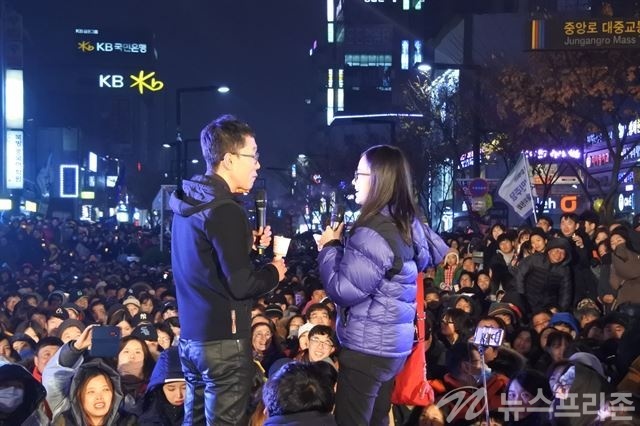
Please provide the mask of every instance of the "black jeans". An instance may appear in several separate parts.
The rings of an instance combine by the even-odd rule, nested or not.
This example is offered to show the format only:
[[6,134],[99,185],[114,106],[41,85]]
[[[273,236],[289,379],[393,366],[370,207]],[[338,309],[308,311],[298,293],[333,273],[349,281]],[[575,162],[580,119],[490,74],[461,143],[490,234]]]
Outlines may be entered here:
[[394,379],[405,363],[406,357],[393,358],[374,356],[343,348],[339,356],[339,367],[335,411],[336,422],[341,426],[369,426],[388,425],[388,415],[390,408],[390,402]]
[[247,424],[246,411],[250,396],[254,369],[250,343],[249,339],[241,339],[210,341],[200,341],[180,339],[179,344],[179,350],[182,367],[187,384],[187,391],[184,407],[185,412],[183,425],[236,425]]

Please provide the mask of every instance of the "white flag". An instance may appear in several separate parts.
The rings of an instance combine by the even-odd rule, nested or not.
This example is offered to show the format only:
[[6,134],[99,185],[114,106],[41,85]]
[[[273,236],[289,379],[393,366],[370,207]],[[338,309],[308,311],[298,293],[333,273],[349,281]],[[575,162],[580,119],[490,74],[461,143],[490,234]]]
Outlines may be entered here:
[[533,213],[534,206],[534,202],[532,197],[528,163],[524,154],[504,180],[498,191],[498,195],[503,199],[514,209],[517,214],[523,218],[527,217]]

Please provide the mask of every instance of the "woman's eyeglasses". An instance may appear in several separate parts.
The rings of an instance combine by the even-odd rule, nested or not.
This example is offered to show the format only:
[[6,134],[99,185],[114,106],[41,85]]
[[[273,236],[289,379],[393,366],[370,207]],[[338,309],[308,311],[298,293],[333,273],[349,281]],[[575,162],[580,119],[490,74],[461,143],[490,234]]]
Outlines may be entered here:
[[360,175],[361,176],[370,176],[370,173],[364,173],[356,171],[354,174],[354,180],[357,181]]

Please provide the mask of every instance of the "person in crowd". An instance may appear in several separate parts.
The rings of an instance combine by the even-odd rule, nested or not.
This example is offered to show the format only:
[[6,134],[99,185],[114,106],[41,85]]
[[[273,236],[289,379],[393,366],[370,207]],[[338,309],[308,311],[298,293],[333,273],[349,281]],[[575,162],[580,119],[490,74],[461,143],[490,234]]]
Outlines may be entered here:
[[105,325],[107,322],[108,317],[104,302],[98,299],[92,302],[89,307],[89,313],[91,318],[93,322]]
[[52,412],[52,423],[77,426],[90,425],[136,425],[136,419],[134,415],[128,414],[120,408],[124,398],[120,385],[121,376],[99,357],[85,362],[83,355],[91,344],[92,331],[95,326],[90,324],[83,332],[79,338],[64,345],[56,352],[47,365],[43,373],[43,381],[46,391],[46,400]]
[[640,252],[632,246],[629,236],[629,231],[623,227],[618,227],[612,231],[610,238],[611,247],[613,251],[611,258],[610,283],[612,288],[617,292],[616,305],[621,305],[625,303],[640,304]]
[[305,322],[305,317],[299,314],[295,314],[288,319],[286,325],[285,353],[288,357],[294,357],[298,353],[299,349],[299,334],[300,328]]
[[257,323],[251,329],[253,355],[254,361],[258,362],[264,372],[267,372],[273,363],[279,359],[285,357],[280,344],[278,336],[272,323]]
[[126,307],[120,307],[115,310],[108,316],[107,325],[117,326],[121,332],[121,336],[124,337],[128,336],[132,333],[134,328],[132,325],[133,319],[130,314]]
[[550,320],[549,325],[555,329],[569,334],[574,338],[578,335],[580,329],[577,321],[574,315],[569,312],[557,312],[553,314]]
[[179,345],[181,359],[187,383],[187,396],[185,402],[185,424],[221,423],[234,424],[244,415],[249,400],[252,384],[252,361],[250,335],[250,311],[252,299],[273,290],[285,276],[286,268],[282,259],[275,259],[259,271],[255,271],[250,260],[250,250],[269,246],[271,239],[270,226],[252,233],[243,206],[235,200],[234,195],[250,192],[260,167],[258,149],[253,130],[246,124],[229,115],[225,115],[208,124],[201,133],[201,147],[207,168],[205,174],[183,181],[182,187],[171,196],[170,205],[174,213],[172,229],[172,272],[176,284],[179,316],[182,327]]
[[470,337],[472,333],[472,321],[468,313],[460,309],[454,308],[446,311],[443,315],[440,324],[440,333],[441,339],[447,348],[460,341],[464,341]]
[[[573,337],[569,334],[563,331],[556,331],[549,334],[547,338],[546,345],[544,349],[548,355],[548,359],[552,362],[558,362],[566,358],[565,354],[567,350],[570,346],[573,341]],[[547,359],[545,356],[545,362]]]
[[458,292],[461,293],[467,292],[474,287],[475,283],[475,278],[473,273],[463,269],[460,274],[459,279],[459,288]]
[[133,317],[137,315],[140,311],[140,306],[141,306],[140,302],[135,296],[131,295],[127,297],[122,301],[122,304],[126,309],[129,313],[131,317]]
[[69,314],[68,314],[67,310],[62,307],[58,307],[50,313],[47,317],[46,325],[46,329],[47,335],[54,335],[55,331],[63,321],[69,318]]
[[526,358],[528,366],[534,366],[540,354],[539,342],[539,338],[536,332],[531,328],[521,326],[515,330],[510,341],[511,347],[517,352]]
[[457,291],[459,278],[462,271],[462,269],[459,264],[459,254],[457,250],[452,248],[445,256],[442,262],[437,266],[434,281],[436,286],[443,290],[450,291]]
[[334,360],[334,355],[337,350],[337,340],[334,332],[331,327],[324,325],[315,325],[309,332],[309,348],[306,350],[299,353],[295,359],[298,361],[314,362],[323,361],[327,361],[337,368],[337,366]]
[[362,207],[344,247],[341,242],[343,224],[335,230],[328,226],[320,238],[321,251],[318,257],[319,271],[327,293],[337,306],[339,311],[336,327],[341,347],[338,359],[340,363],[335,412],[337,423],[343,425],[366,424],[380,424],[388,416],[393,380],[411,351],[414,332],[416,280],[419,271],[424,270],[430,261],[429,249],[424,226],[420,221],[414,201],[411,176],[408,163],[401,150],[393,146],[382,145],[369,148],[361,157],[354,175],[355,201]]
[[487,269],[491,266],[493,262],[493,258],[498,250],[498,244],[497,240],[499,236],[506,232],[506,229],[504,225],[500,223],[495,223],[497,224],[492,225],[486,237],[483,248],[483,267]]
[[514,279],[517,292],[525,299],[529,312],[535,312],[546,307],[557,302],[564,311],[572,305],[572,287],[571,272],[568,266],[571,260],[571,249],[567,240],[562,238],[554,238],[548,242],[545,253],[536,253],[524,259],[517,268]]
[[309,363],[293,362],[285,365],[269,378],[262,391],[262,397],[267,417],[264,426],[285,425],[328,426],[337,424],[332,414],[335,400],[334,389],[336,381],[336,372],[328,363],[322,362]]
[[120,347],[116,359],[116,369],[121,378],[121,384],[125,402],[127,407],[133,407],[141,399],[145,392],[155,363],[152,355],[144,341],[134,335],[121,338]]
[[552,393],[547,379],[545,375],[533,369],[524,369],[517,373],[510,381],[507,388],[507,406],[505,410],[505,426],[545,426],[550,425],[549,417],[550,403],[553,399]]
[[308,322],[301,326],[298,330],[298,336],[299,352],[301,352],[308,349],[309,345],[309,332],[315,325]]
[[[549,384],[554,396],[554,400],[552,405],[551,418],[552,424],[561,426],[566,425],[577,426],[597,424],[601,413],[606,412],[611,389],[605,378],[594,369],[581,362],[562,360],[552,365],[549,369]],[[588,406],[590,410],[584,410]]]
[[49,425],[49,420],[46,413],[45,402],[46,391],[43,385],[21,365],[13,363],[0,354],[0,426],[7,426],[21,425],[28,426],[34,426]]
[[79,337],[86,327],[84,323],[78,320],[69,319],[64,321],[63,321],[57,329],[55,335],[62,340],[63,344],[65,344],[72,340],[75,340]]
[[[458,392],[463,396],[454,400],[446,399],[439,402],[447,416],[451,415],[454,419],[449,419],[450,423],[462,421],[468,415],[475,413],[477,418],[482,418],[485,410],[477,410],[484,404],[476,400],[477,396],[476,390],[483,386],[486,379],[486,391],[490,410],[494,411],[503,405],[501,396],[506,390],[509,379],[505,376],[498,373],[494,374],[482,364],[481,356],[476,347],[466,341],[457,343],[448,350],[446,363],[448,372],[443,379],[447,392]],[[462,408],[457,411],[453,411],[456,406]],[[475,403],[475,410],[469,408]]]
[[307,321],[315,325],[320,325],[331,326],[331,311],[326,305],[321,303],[317,303],[309,306],[306,312]]
[[536,226],[542,229],[549,237],[553,236],[554,231],[553,230],[554,221],[547,215],[539,215],[536,224]]
[[532,249],[534,253],[545,253],[546,246],[548,239],[548,235],[542,228],[536,227],[531,232],[529,241],[530,241]]
[[153,324],[156,331],[157,339],[157,345],[163,349],[161,350],[166,350],[173,346],[174,346],[174,338],[175,336],[169,324],[165,322]]
[[580,222],[578,216],[574,213],[565,213],[561,216],[560,225],[560,236],[568,241],[570,246],[570,251],[567,256],[571,270],[574,286],[572,306],[574,306],[581,300],[585,298],[597,299],[597,292],[598,284],[597,279],[591,270],[591,261],[593,249],[592,239],[580,227]]
[[498,248],[497,252],[492,258],[492,262],[490,266],[491,275],[496,288],[493,290],[497,291],[501,289],[508,292],[512,289],[512,284],[514,272],[517,264],[517,253],[514,244],[512,232],[506,232],[497,237]]
[[40,382],[42,382],[42,373],[45,367],[53,355],[64,344],[58,337],[49,336],[42,339],[37,343],[33,360],[34,364],[32,372],[33,376]]
[[539,310],[532,313],[530,322],[533,329],[538,335],[546,328],[549,326],[549,323],[553,314],[545,308]]
[[186,385],[177,347],[171,347],[161,353],[151,375],[148,386],[142,401],[141,412],[137,422],[141,426],[169,426],[182,425],[184,414],[184,404],[186,392]]
[[580,222],[580,226],[591,241],[593,241],[595,237],[596,231],[600,224],[600,220],[599,216],[595,211],[591,210],[586,210],[580,214],[579,218]]

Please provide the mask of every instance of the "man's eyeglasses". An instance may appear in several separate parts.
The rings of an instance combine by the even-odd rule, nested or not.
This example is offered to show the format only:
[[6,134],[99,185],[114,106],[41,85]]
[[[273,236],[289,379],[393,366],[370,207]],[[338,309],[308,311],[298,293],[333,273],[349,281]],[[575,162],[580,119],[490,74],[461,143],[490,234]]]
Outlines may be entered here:
[[354,174],[354,180],[357,181],[360,175],[361,176],[370,176],[370,173],[364,173],[356,171]]
[[236,156],[251,158],[257,163],[259,160],[260,155],[259,154],[257,151],[255,154],[251,155],[252,154],[233,153],[233,155],[238,155]]
[[314,336],[315,337],[311,337],[309,340],[315,344],[323,346],[329,348],[333,348],[334,345],[330,342],[328,341],[324,341]]

